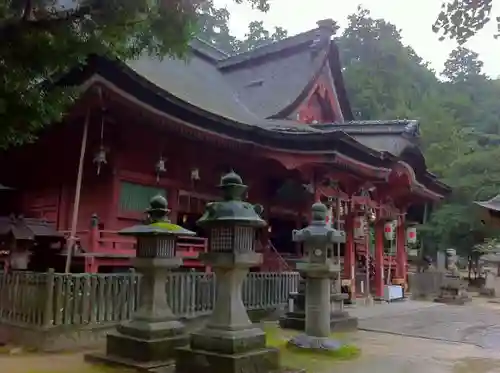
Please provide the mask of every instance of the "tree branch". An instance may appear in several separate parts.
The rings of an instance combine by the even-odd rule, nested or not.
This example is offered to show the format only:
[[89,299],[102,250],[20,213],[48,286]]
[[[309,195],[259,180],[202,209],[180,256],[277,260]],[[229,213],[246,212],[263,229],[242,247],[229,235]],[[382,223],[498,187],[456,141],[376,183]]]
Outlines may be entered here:
[[78,19],[82,19],[96,13],[90,6],[80,7],[75,10],[64,10],[50,13],[50,12],[45,13],[40,17],[30,18],[31,9],[27,10],[28,5],[30,7],[31,0],[27,0],[26,6],[22,18],[10,18],[0,22],[0,41],[4,41],[9,39],[13,39],[15,36],[28,30],[33,30],[33,29],[42,31],[45,30],[49,31],[63,23],[70,23]]

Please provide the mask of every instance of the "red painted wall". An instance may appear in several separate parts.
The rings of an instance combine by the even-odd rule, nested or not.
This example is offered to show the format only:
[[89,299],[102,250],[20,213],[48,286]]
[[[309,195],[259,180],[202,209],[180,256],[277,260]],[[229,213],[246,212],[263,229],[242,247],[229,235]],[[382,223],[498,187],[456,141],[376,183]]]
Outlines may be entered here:
[[[46,219],[55,223],[59,230],[69,230],[71,223],[72,205],[74,199],[82,132],[83,128],[82,122],[62,125],[55,125],[42,134],[36,143],[9,150],[0,156],[0,169],[2,169],[2,183],[16,189],[12,196],[16,201],[17,213],[22,213],[26,216]],[[99,139],[99,124],[91,123],[89,127],[88,145],[84,170],[80,209],[78,224],[78,230],[85,230],[89,227],[91,215],[95,212],[100,215],[105,212],[104,207],[109,199],[111,191],[109,187],[111,178],[107,175],[97,176],[92,160],[94,149],[98,149]]]

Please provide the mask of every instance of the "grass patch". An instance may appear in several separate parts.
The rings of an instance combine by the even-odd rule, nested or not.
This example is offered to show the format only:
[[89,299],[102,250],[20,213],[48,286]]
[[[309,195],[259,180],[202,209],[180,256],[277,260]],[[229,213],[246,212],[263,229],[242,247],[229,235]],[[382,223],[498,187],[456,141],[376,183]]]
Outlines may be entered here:
[[84,364],[82,362],[82,367],[76,367],[73,369],[67,370],[69,369],[59,370],[34,370],[26,371],[26,373],[135,373],[131,370],[127,370],[122,368],[108,367],[104,365]]
[[[339,349],[335,351],[315,352],[294,348],[287,347],[287,343],[289,339],[299,333],[294,331],[283,330],[275,326],[269,326],[264,329],[266,333],[266,341],[268,346],[279,348],[281,353],[281,364],[289,368],[304,369],[307,371],[316,373],[324,371],[332,371],[332,361],[339,361],[355,359],[360,356],[361,350],[357,347],[347,343]],[[333,333],[331,338],[346,342],[348,338],[348,334]]]

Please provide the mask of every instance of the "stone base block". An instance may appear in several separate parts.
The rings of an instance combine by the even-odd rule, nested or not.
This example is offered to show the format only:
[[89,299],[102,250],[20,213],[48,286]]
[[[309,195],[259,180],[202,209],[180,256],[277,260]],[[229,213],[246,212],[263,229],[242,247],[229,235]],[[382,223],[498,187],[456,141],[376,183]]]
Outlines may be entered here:
[[268,373],[280,370],[279,361],[279,350],[274,348],[266,348],[234,354],[224,354],[199,350],[194,350],[189,347],[182,347],[177,350],[176,368],[174,372],[179,373]]
[[175,370],[175,360],[172,359],[164,361],[157,361],[141,362],[121,357],[109,355],[102,353],[89,353],[84,356],[85,361],[92,363],[101,364],[112,367],[123,368],[127,370],[148,373],[173,373]]
[[177,335],[170,337],[151,339],[142,339],[125,335],[118,332],[113,332],[107,335],[106,352],[106,356],[114,356],[120,358],[124,358],[143,363],[167,360],[175,357],[176,348],[188,345],[190,337],[186,334]]
[[472,301],[472,298],[468,297],[461,297],[453,298],[443,297],[439,297],[434,299],[434,302],[446,304],[455,305],[464,305]]
[[280,327],[284,329],[288,329],[300,331],[304,331],[305,329],[305,313],[303,312],[288,312],[285,316],[280,319],[279,322]]
[[337,313],[332,313],[330,323],[330,328],[331,332],[347,332],[356,331],[358,328],[358,320],[356,317],[352,317],[346,312],[341,312]]
[[265,334],[263,330],[259,328],[251,327],[247,329],[231,331],[215,329],[207,327],[191,334],[190,345],[190,349],[195,350],[210,351],[215,353],[228,354],[236,354],[258,349],[265,348],[266,344]]
[[[358,326],[358,319],[350,316],[347,312],[337,312],[331,314],[330,327],[331,332],[346,332],[353,331],[357,330]],[[303,313],[299,313],[289,312],[284,317],[279,320],[279,324],[281,328],[294,330],[301,331],[305,331],[305,318]]]

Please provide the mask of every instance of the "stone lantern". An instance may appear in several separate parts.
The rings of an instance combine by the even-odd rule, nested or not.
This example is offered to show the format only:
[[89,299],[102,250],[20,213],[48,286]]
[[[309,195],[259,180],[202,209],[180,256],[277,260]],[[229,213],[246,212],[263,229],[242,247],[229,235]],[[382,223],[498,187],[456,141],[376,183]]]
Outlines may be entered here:
[[[305,308],[305,334],[294,337],[289,343],[302,348],[337,348],[339,343],[328,340],[332,327],[340,320],[332,320],[331,303],[331,280],[340,270],[340,264],[334,264],[328,254],[329,248],[335,243],[345,242],[345,236],[344,232],[333,229],[324,224],[327,207],[322,203],[315,203],[312,207],[312,221],[309,226],[301,230],[293,230],[293,241],[298,242],[304,242],[305,256],[302,261],[297,264],[297,268],[306,281]],[[357,327],[356,318],[347,322],[354,322]]]
[[182,264],[182,259],[176,256],[177,236],[192,236],[196,234],[167,220],[167,202],[165,198],[159,195],[152,198],[147,212],[148,216],[147,223],[120,230],[119,234],[137,237],[137,253],[133,263],[136,270],[141,274],[139,300],[138,308],[131,320],[118,326],[115,332],[107,334],[106,355],[94,354],[87,356],[92,360],[143,370],[155,369],[171,366],[174,362],[173,358],[176,348],[188,344],[188,336],[183,325],[172,312],[167,302],[166,287],[167,275],[171,269],[178,267]]
[[253,373],[268,372],[279,368],[279,353],[277,349],[266,348],[265,335],[262,329],[253,325],[249,318],[242,299],[242,285],[250,268],[259,265],[262,259],[261,255],[255,252],[255,234],[257,229],[266,226],[266,222],[260,217],[263,207],[252,205],[242,200],[247,188],[237,174],[231,172],[221,178],[220,188],[223,195],[223,201],[208,203],[204,214],[197,223],[209,232],[209,252],[202,255],[202,260],[214,270],[216,276],[217,296],[212,315],[204,328],[191,334],[190,346],[177,349],[176,373],[213,373],[248,372]]

